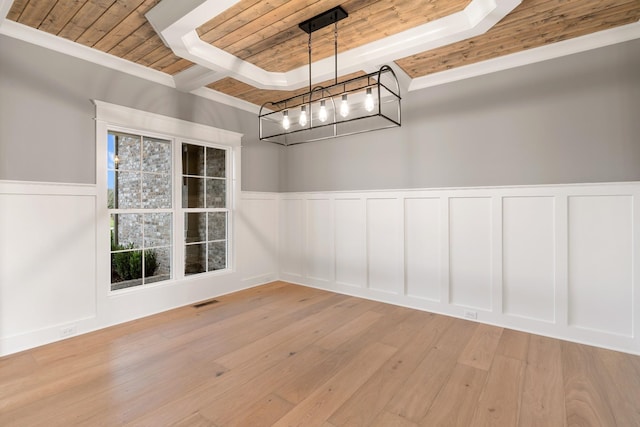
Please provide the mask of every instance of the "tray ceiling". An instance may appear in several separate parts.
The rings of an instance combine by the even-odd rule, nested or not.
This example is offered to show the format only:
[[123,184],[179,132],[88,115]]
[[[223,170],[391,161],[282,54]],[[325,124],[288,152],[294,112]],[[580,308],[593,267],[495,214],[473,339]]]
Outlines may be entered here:
[[[298,28],[298,23],[340,4],[350,16],[338,24],[339,61],[341,78],[371,71],[384,63],[393,63],[415,81],[500,57],[631,24],[638,28],[640,17],[640,1],[566,0],[453,0],[345,0],[341,1],[325,0],[235,0],[14,0],[8,8],[6,19],[115,56],[174,77],[177,86],[185,90],[197,89],[202,86],[252,104],[283,98],[306,88],[308,57],[308,35]],[[314,83],[327,80],[333,72],[333,26],[313,33]]]

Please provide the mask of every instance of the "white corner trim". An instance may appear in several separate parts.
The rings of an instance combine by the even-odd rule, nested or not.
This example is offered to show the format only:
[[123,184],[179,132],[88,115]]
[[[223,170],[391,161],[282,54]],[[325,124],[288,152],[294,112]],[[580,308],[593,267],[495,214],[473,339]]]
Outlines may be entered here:
[[4,19],[0,25],[0,33],[10,37],[14,38],[52,50],[94,63],[150,81],[174,88],[175,84],[172,76],[115,56],[51,34],[33,28],[10,20]]
[[[224,75],[228,75],[260,89],[291,90],[297,89],[307,84],[307,65],[284,73],[267,71],[211,45],[201,40],[195,30],[210,19],[235,4],[237,0],[164,0],[147,13],[147,18],[163,39],[176,55]],[[338,67],[338,74],[346,74],[360,70],[368,66],[378,66],[420,52],[438,47],[484,33],[520,4],[522,0],[505,0],[498,2],[491,0],[473,0],[464,10],[445,17],[339,54]],[[315,71],[314,81],[323,81],[333,76],[334,70],[333,58],[327,58],[313,63]],[[217,74],[211,78],[218,79]]]
[[3,22],[8,14],[10,10],[13,3],[13,0],[0,0],[0,27],[2,26]]
[[96,120],[119,126],[130,127],[135,127],[141,130],[163,133],[169,135],[190,139],[216,142],[232,146],[240,146],[242,134],[217,128],[210,126],[174,118],[105,102],[97,100],[92,100],[96,107]]
[[236,108],[252,113],[259,114],[260,107],[254,104],[221,92],[205,87],[201,87],[191,91],[192,94]]
[[539,47],[460,67],[413,79],[408,88],[409,92],[422,89],[505,70],[594,49],[640,38],[640,21],[634,23]]

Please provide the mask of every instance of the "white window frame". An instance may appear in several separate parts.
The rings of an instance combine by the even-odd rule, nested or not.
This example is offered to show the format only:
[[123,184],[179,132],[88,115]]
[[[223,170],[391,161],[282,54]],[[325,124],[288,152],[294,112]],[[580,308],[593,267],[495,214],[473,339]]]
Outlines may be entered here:
[[[240,196],[240,174],[241,134],[209,126],[130,108],[93,99],[96,109],[96,174],[97,272],[98,286],[110,295],[132,292],[138,292],[158,286],[177,285],[183,281],[194,280],[206,276],[224,275],[236,272],[235,235],[235,217]],[[139,134],[171,141],[173,161],[172,180],[173,187],[172,204],[173,219],[172,242],[172,278],[164,281],[112,291],[111,284],[109,221],[109,211],[107,207],[107,143],[109,131]],[[185,276],[184,271],[184,210],[182,206],[182,163],[181,148],[183,142],[219,148],[227,149],[227,207],[229,211],[227,219],[227,268]]]
[[[229,186],[226,190],[225,208],[186,208],[182,206],[182,185],[179,181],[175,191],[181,193],[177,196],[179,205],[181,228],[179,229],[184,230],[184,220],[185,214],[190,213],[223,212],[227,212],[227,230],[226,234],[227,254],[226,262],[227,266],[225,269],[194,273],[184,277],[188,278],[204,274],[221,274],[232,269],[229,255],[232,251],[233,242],[230,238],[230,231],[233,230],[233,217],[232,212],[233,198]],[[219,144],[207,143],[200,141],[183,139],[177,141],[176,150],[176,157],[174,166],[183,178],[182,163],[182,148],[183,144],[187,144],[218,149],[222,149],[226,151],[225,162],[225,170],[227,177],[225,180],[229,184],[229,174],[232,170],[232,153],[229,148]],[[185,258],[185,250],[187,245],[186,239],[181,242],[183,247],[181,256],[183,261],[181,267],[183,276],[185,268],[184,262]],[[206,185],[204,198],[206,199]],[[207,240],[201,243],[210,243]]]

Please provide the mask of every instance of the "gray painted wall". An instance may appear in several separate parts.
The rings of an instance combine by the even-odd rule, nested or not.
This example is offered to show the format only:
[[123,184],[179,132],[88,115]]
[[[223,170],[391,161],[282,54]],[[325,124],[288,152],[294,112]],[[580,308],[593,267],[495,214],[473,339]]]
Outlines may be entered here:
[[255,114],[233,108],[123,73],[0,35],[0,179],[48,182],[95,183],[95,108],[90,100],[95,99],[243,133],[242,170],[242,190],[265,191],[279,191],[280,147],[274,145],[258,143],[257,120]]
[[280,191],[314,191],[545,184],[628,181],[640,181],[640,39],[604,48],[406,94],[403,100],[403,126],[399,128],[289,147],[281,155]]
[[351,190],[624,181],[640,180],[640,44],[639,40],[406,94],[403,100],[403,128],[284,148],[258,141],[255,115],[17,40],[0,35],[0,179],[81,183],[95,183],[94,109],[91,98],[243,133],[242,190],[278,191]]

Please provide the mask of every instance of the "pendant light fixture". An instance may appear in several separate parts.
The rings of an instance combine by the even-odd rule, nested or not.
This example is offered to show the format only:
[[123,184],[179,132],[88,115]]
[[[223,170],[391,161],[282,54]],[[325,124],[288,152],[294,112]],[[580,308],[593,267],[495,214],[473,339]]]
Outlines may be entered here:
[[[308,34],[309,79],[308,92],[279,101],[262,104],[259,115],[259,136],[262,140],[286,146],[393,127],[401,126],[401,102],[399,85],[395,73],[391,67],[384,65],[377,71],[338,82],[338,22],[348,17],[347,13],[342,7],[338,6],[299,24],[299,28]],[[312,33],[333,24],[334,26],[334,62],[335,74],[334,83],[328,86],[320,86],[312,87]]]

